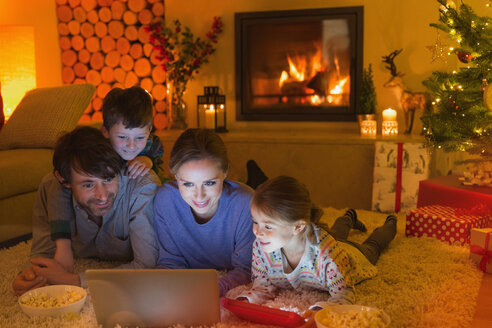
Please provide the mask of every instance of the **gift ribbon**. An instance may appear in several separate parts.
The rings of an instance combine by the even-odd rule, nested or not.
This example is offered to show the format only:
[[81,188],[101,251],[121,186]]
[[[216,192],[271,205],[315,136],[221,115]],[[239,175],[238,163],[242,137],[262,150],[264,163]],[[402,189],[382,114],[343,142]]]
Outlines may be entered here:
[[397,167],[396,180],[396,184],[395,189],[396,187],[395,204],[395,212],[397,213],[400,211],[401,207],[401,197],[402,175],[403,153],[403,142],[402,144],[401,142],[397,144],[398,148],[397,149]]
[[474,254],[480,255],[483,257],[482,258],[479,265],[480,269],[484,272],[486,271],[486,265],[491,263],[492,253],[492,251],[489,251],[488,249],[490,232],[487,232],[486,235],[484,248],[481,247],[477,245],[471,245],[470,248],[470,252]]

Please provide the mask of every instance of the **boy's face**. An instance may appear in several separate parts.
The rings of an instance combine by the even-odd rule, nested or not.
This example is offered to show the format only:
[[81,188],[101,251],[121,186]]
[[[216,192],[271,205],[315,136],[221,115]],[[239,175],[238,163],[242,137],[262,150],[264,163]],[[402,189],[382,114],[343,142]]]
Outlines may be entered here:
[[145,148],[150,132],[151,128],[150,126],[134,128],[126,128],[123,123],[119,122],[111,127],[109,131],[103,126],[102,128],[102,132],[105,137],[110,139],[111,144],[116,151],[123,159],[128,161],[133,159]]

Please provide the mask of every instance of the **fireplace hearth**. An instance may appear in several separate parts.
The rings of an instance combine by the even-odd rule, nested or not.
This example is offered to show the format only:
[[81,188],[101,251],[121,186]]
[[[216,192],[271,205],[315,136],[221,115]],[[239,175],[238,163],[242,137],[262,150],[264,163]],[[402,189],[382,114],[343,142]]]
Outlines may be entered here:
[[236,83],[237,119],[243,121],[352,121],[356,120],[357,97],[362,73],[363,7],[342,7],[317,9],[236,13],[235,18],[236,40]]

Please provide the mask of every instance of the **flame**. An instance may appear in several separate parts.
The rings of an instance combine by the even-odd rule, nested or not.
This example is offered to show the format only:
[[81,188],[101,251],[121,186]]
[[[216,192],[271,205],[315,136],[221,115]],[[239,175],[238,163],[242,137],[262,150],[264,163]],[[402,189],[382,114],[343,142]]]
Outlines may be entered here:
[[337,85],[332,89],[331,89],[329,93],[332,94],[342,94],[343,92],[343,87],[346,83],[348,79],[349,78],[345,78],[345,79],[338,81]]
[[291,56],[287,56],[287,57],[289,64],[289,76],[290,76],[298,81],[304,81],[305,77],[306,59],[305,57],[300,57],[296,56],[296,61],[295,65],[294,63],[290,57]]
[[279,83],[280,88],[283,84],[285,80],[286,81],[289,77],[289,74],[284,70],[283,72],[282,70],[281,76],[279,82]]
[[[308,102],[314,105],[319,105],[327,102],[331,104],[341,104],[343,100],[343,94],[350,91],[346,89],[350,78],[347,76],[340,76],[340,71],[339,60],[336,56],[330,64],[324,65],[323,55],[319,46],[317,46],[317,51],[311,57],[297,55],[293,56],[287,55],[287,59],[289,66],[289,71],[283,70],[278,82],[280,89],[287,82],[305,82],[304,91],[306,97],[298,100],[301,103]],[[315,90],[307,87],[308,82],[312,80],[317,74],[321,74],[321,78],[325,79],[325,90]],[[287,102],[288,98],[284,96],[282,102]],[[313,94],[317,92],[319,94]]]

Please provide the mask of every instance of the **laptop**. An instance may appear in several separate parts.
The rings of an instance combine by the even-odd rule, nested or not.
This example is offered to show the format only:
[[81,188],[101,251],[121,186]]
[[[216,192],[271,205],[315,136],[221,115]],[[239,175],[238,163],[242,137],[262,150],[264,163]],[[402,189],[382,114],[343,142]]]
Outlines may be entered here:
[[118,324],[122,327],[165,327],[180,323],[187,326],[196,325],[212,325],[220,321],[220,312],[218,278],[217,271],[212,269],[94,269],[86,271],[86,277],[97,321],[101,326],[115,328]]

